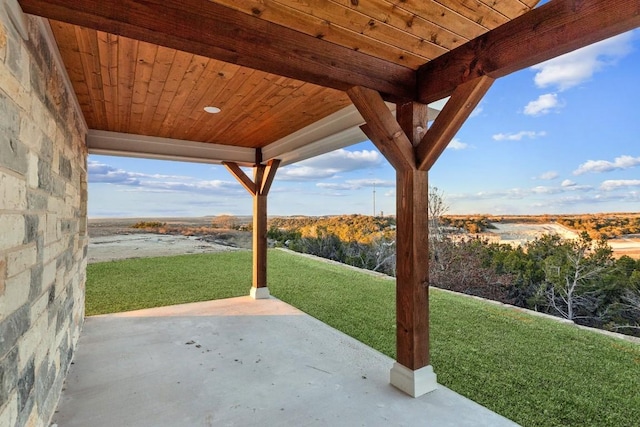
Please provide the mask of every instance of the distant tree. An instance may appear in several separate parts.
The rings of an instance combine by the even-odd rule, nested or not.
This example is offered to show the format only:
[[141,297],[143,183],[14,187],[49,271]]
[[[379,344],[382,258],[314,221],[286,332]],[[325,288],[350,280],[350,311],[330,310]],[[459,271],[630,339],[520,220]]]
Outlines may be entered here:
[[504,302],[510,302],[509,288],[513,279],[510,274],[498,273],[491,262],[491,254],[488,243],[480,239],[472,239],[455,242],[450,239],[444,239],[438,245],[438,262],[431,262],[429,272],[430,282],[433,286]]
[[444,192],[437,187],[429,187],[428,202],[428,208],[429,230],[430,235],[437,239],[441,239],[443,235],[443,228],[442,217],[449,211],[449,206],[445,199]]
[[236,229],[240,226],[240,222],[238,218],[232,215],[218,215],[212,219],[212,228],[231,229]]
[[570,320],[575,320],[579,318],[589,318],[595,316],[601,304],[601,294],[598,289],[598,284],[602,279],[606,270],[612,266],[612,250],[603,240],[594,243],[587,233],[583,232],[579,239],[563,242],[556,253],[551,255],[545,259],[545,278],[548,285],[547,290],[547,297],[549,305],[561,316]]

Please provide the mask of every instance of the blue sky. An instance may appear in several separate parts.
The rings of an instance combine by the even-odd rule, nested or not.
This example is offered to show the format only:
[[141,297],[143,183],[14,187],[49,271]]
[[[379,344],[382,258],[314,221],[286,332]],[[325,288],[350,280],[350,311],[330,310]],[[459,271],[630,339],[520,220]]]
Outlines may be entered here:
[[[635,30],[497,80],[430,172],[430,183],[443,191],[452,214],[513,214],[635,212],[640,210],[640,31]],[[251,215],[251,197],[222,166],[89,155],[89,217],[155,217],[162,216]],[[395,214],[395,172],[370,141],[282,168],[278,171],[269,198],[269,215],[323,215],[351,213],[373,214],[374,194],[376,213]]]

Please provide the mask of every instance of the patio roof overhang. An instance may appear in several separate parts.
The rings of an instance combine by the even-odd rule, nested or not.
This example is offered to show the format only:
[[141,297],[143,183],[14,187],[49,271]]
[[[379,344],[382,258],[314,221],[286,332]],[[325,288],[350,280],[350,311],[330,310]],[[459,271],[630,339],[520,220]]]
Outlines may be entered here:
[[[553,0],[533,10],[538,0],[411,1],[375,0],[298,1],[294,0],[111,0],[18,0],[25,12],[47,18],[89,130],[88,142],[91,152],[224,163],[254,198],[254,281],[251,295],[264,297],[266,288],[266,196],[279,164],[320,154],[362,139],[358,126],[397,170],[397,361],[392,371],[392,383],[413,396],[435,388],[435,377],[429,364],[427,173],[496,78],[640,26],[640,0]],[[450,96],[436,120],[426,104]],[[221,108],[221,114],[209,115],[202,109],[209,104]],[[252,179],[238,167],[242,164],[255,166]],[[395,103],[395,115],[385,102]]]

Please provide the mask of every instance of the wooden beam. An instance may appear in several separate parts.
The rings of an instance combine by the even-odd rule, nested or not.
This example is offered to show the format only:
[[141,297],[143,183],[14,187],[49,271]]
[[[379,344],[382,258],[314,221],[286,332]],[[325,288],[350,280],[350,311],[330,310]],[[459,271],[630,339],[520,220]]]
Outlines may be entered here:
[[408,137],[413,145],[414,145],[421,141],[427,131],[428,117],[428,109],[427,105],[410,101],[405,103],[400,103],[396,105],[396,119],[401,128]]
[[262,194],[260,190],[263,182],[265,170],[265,165],[261,164],[257,164],[253,169],[253,181],[255,185],[255,194],[258,195]]
[[256,195],[256,186],[252,180],[244,173],[237,163],[229,162],[223,162],[223,164],[247,191],[254,196]]
[[21,8],[27,13],[152,43],[227,62],[340,90],[347,90],[356,85],[361,85],[378,91],[391,99],[410,99],[415,95],[415,73],[412,69],[317,38],[207,0],[183,0],[179,2],[160,0],[117,0],[96,2],[92,0],[20,0]]
[[347,93],[358,110],[365,120],[367,124],[361,128],[370,139],[396,169],[404,169],[410,167],[415,167],[415,157],[413,151],[413,146],[389,109],[380,94],[373,90],[358,86],[347,91]]
[[554,0],[494,29],[425,64],[418,70],[417,101],[427,104],[450,95],[456,87],[465,82],[486,75],[494,78],[498,78],[588,45],[630,30],[640,26],[640,0]]
[[268,195],[270,189],[274,179],[275,175],[280,163],[280,159],[272,159],[267,163],[262,183],[259,190],[260,194],[264,195]]
[[464,83],[457,87],[448,101],[416,148],[416,158],[419,169],[428,171],[433,165],[453,138],[491,86],[495,79],[485,76]]
[[267,287],[267,195],[257,194],[253,196],[253,219],[252,242],[252,251],[253,265],[252,284],[253,288],[260,288]]
[[396,211],[397,221],[396,252],[397,256],[396,273],[396,342],[398,363],[413,371],[429,365],[429,311],[428,290],[429,282],[428,271],[429,267],[428,238],[428,172],[408,168],[403,170],[398,170],[396,175],[397,203]]

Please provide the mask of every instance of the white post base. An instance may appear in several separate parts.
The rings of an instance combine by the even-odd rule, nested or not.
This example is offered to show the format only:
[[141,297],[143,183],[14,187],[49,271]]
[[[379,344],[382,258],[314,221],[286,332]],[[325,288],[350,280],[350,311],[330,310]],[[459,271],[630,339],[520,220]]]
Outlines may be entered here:
[[413,397],[418,397],[437,389],[437,375],[435,374],[431,365],[429,365],[414,371],[396,362],[390,372],[390,383],[397,388]]
[[250,292],[250,297],[254,299],[269,299],[270,297],[270,293],[268,287],[262,287],[258,288],[254,287],[251,287]]

